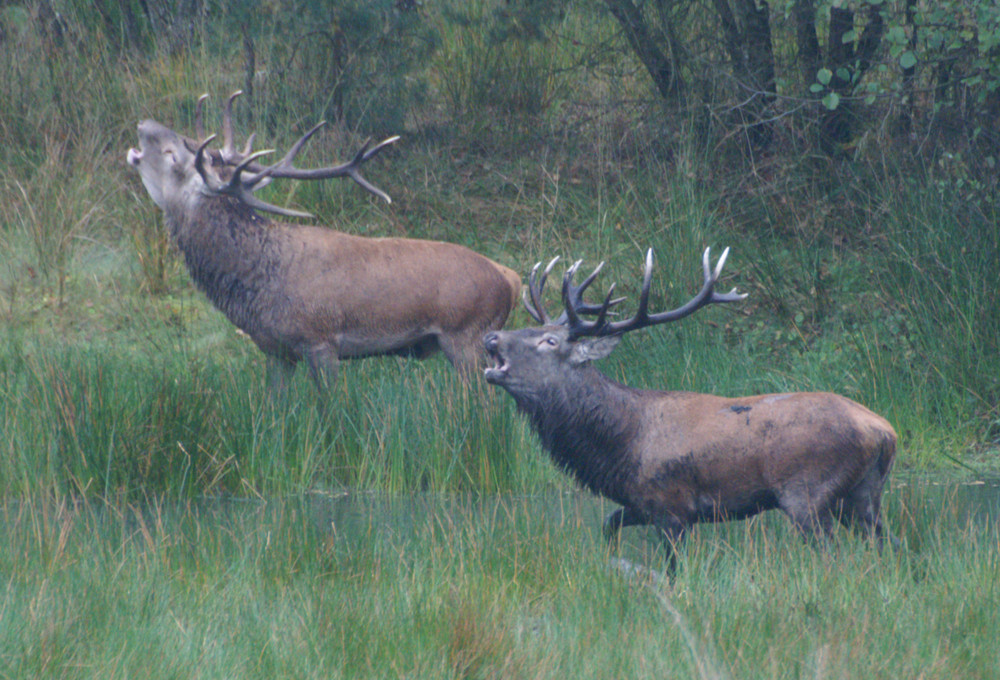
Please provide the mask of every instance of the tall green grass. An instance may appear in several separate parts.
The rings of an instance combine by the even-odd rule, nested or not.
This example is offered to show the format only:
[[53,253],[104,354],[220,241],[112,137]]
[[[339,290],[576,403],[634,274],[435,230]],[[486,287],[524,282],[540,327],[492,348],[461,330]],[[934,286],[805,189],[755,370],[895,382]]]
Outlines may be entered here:
[[0,361],[4,377],[0,382],[3,461],[0,466],[1,493],[28,497],[37,491],[134,497],[156,494],[189,497],[223,494],[280,495],[315,488],[378,488],[392,491],[531,488],[536,477],[547,478],[534,444],[511,405],[476,386],[464,385],[441,358],[426,366],[395,362],[362,361],[345,364],[335,393],[323,404],[303,372],[286,395],[275,396],[265,383],[262,359],[246,347],[236,359],[210,366],[197,350],[185,349],[152,359],[132,351],[69,349],[56,352],[23,346]]
[[[415,107],[402,141],[367,173],[397,199],[391,206],[375,205],[352,186],[268,187],[268,200],[305,207],[331,226],[365,235],[405,235],[461,242],[525,274],[537,260],[608,262],[594,292],[613,283],[635,303],[645,248],[656,249],[653,307],[674,307],[698,289],[702,249],[733,247],[723,284],[751,293],[747,301],[629,337],[601,369],[639,387],[701,390],[727,394],[820,389],[841,392],[886,415],[902,434],[901,466],[934,467],[958,462],[995,469],[998,388],[997,217],[990,201],[975,200],[933,169],[920,173],[856,163],[835,178],[816,176],[825,167],[808,158],[772,182],[750,176],[685,126],[665,137],[623,100],[642,91],[626,75],[608,80],[598,68],[576,68],[582,56],[570,35],[612,36],[605,19],[569,11],[556,34],[519,57],[494,39],[499,7],[481,4],[426,18],[442,41],[417,75],[456,91],[435,90]],[[440,358],[424,364],[380,359],[345,365],[327,413],[317,407],[311,384],[301,375],[285,402],[268,399],[259,354],[194,292],[156,211],[124,159],[137,120],[152,116],[185,133],[193,132],[194,103],[201,91],[213,94],[205,124],[213,129],[224,96],[244,84],[243,46],[223,32],[236,15],[202,16],[190,28],[198,38],[181,45],[155,36],[130,48],[106,35],[108,23],[80,5],[62,9],[70,30],[60,43],[40,28],[41,4],[0,9],[7,49],[0,51],[0,138],[7,151],[0,169],[0,492],[15,494],[82,492],[108,496],[290,493],[310,488],[527,490],[560,483],[506,394],[484,385],[463,386]],[[259,132],[258,146],[284,148],[325,111],[311,93],[315,74],[286,61],[289,40],[284,23],[253,34],[258,64],[289,64],[279,77],[264,68],[236,110],[237,135]],[[303,162],[320,164],[349,155],[359,140],[349,126],[333,125],[303,152]],[[526,138],[498,123],[497,106],[517,114],[518,87],[532,90]],[[502,100],[477,108],[483,87]],[[533,323],[519,309],[508,325]]]
[[[997,667],[997,526],[968,518],[954,496],[917,485],[889,493],[888,522],[904,541],[901,552],[879,554],[871,544],[845,533],[824,550],[809,546],[777,515],[717,526],[699,525],[681,549],[677,572],[670,584],[612,569],[598,530],[601,505],[572,496],[303,497],[257,502],[81,503],[47,497],[0,505],[0,572],[9,575],[0,602],[0,673],[8,677],[233,677],[594,677],[655,675],[663,678],[992,677]],[[656,571],[663,557],[640,533],[627,533],[626,554]]]
[[896,338],[893,349],[911,366],[906,376],[922,399],[922,416],[941,423],[961,421],[976,412],[991,414],[995,422],[1000,395],[1000,377],[994,360],[1000,355],[1000,295],[995,284],[1000,274],[1000,217],[994,204],[971,199],[956,187],[947,184],[923,193],[897,192],[889,210],[889,236],[882,250],[877,273],[882,292],[896,301],[895,312],[886,325]]

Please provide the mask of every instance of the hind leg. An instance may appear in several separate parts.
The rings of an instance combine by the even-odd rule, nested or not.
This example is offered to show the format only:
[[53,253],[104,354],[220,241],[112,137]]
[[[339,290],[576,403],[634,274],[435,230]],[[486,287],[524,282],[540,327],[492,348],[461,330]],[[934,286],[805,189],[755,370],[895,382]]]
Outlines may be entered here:
[[841,498],[836,506],[835,515],[842,525],[848,528],[860,528],[866,537],[874,537],[880,551],[887,539],[894,550],[899,547],[899,541],[883,527],[881,519],[881,497],[884,481],[873,468],[862,481]]
[[779,500],[779,506],[791,520],[805,540],[815,539],[826,540],[831,534],[833,517],[826,499],[816,498],[806,489],[799,493],[789,494]]
[[472,333],[465,332],[453,334],[442,334],[438,336],[438,344],[441,350],[456,370],[464,383],[469,384],[483,365],[483,353],[480,339],[482,334],[478,332]]

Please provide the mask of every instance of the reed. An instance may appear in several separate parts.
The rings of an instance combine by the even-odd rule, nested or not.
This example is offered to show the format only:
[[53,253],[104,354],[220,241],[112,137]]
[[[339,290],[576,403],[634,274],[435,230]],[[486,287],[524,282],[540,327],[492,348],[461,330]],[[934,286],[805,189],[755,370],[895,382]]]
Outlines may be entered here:
[[[152,679],[182,675],[260,677],[604,677],[616,673],[674,678],[925,677],[988,677],[994,672],[1000,591],[996,584],[998,527],[968,514],[956,487],[943,489],[916,482],[888,494],[889,524],[904,538],[901,552],[879,554],[872,544],[844,532],[826,547],[807,546],[777,514],[716,527],[699,526],[684,545],[673,581],[652,581],[614,569],[598,533],[601,503],[576,495],[311,495],[261,501],[202,501],[82,502],[67,496],[4,501],[0,511],[1,566],[7,576],[0,629],[0,671],[10,677],[102,677],[140,673]],[[638,531],[628,536],[624,555],[654,570],[663,565],[655,543]],[[995,490],[977,501],[996,506]]]

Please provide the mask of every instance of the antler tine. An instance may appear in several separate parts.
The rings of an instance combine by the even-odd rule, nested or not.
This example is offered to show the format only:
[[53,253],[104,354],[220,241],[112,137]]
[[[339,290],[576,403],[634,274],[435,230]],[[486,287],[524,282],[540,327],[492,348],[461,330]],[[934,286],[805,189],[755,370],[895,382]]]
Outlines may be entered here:
[[256,137],[256,133],[251,133],[248,138],[246,142],[243,150],[240,155],[247,156],[252,153],[252,146],[254,141]]
[[284,208],[261,200],[257,198],[249,191],[242,191],[240,194],[240,200],[251,207],[268,212],[284,216],[310,219],[315,216],[311,213]]
[[[599,263],[592,273],[578,286],[572,285],[572,280],[581,262],[577,261],[564,275],[563,286],[563,296],[564,310],[559,322],[569,327],[571,339],[587,335],[603,335],[602,329],[607,326],[607,318],[610,308],[624,300],[626,298],[613,298],[615,287],[614,282],[609,288],[603,302],[599,305],[588,304],[583,299],[583,294],[586,289],[594,280],[603,267],[604,262]],[[597,320],[589,322],[580,319],[580,314],[597,314]]]
[[[570,329],[570,336],[573,338],[585,335],[602,335],[601,330],[606,324],[609,308],[625,298],[612,299],[617,284],[612,283],[602,304],[598,305],[585,305],[586,309],[578,308],[575,301],[571,300],[565,310],[566,324]],[[590,322],[585,322],[580,318],[579,313],[597,314],[597,320]]]
[[399,135],[395,135],[383,140],[369,149],[365,150],[370,145],[370,140],[366,140],[366,142],[355,158],[355,162],[359,164],[368,160],[373,157],[385,147],[398,141],[401,137]]
[[[603,268],[605,262],[601,261],[590,274],[586,277],[584,281],[571,292],[575,292],[575,298],[578,302],[582,302],[582,295],[588,286],[589,287]],[[577,267],[583,261],[581,260],[574,265],[574,274]],[[564,284],[566,283],[565,276],[564,278]]]
[[222,152],[224,160],[240,160],[247,154],[238,155],[235,149],[234,142],[232,122],[232,108],[234,100],[243,94],[243,90],[235,90],[228,98],[223,111],[223,145]]
[[195,168],[208,188],[216,193],[221,190],[222,185],[217,182],[207,174],[204,165],[204,160],[205,150],[210,143],[215,139],[216,135],[212,134],[200,142],[195,154],[195,158],[194,162]]
[[235,186],[239,185],[241,188],[248,189],[257,182],[249,183],[242,179],[241,174],[252,165],[254,165],[257,159],[275,152],[275,149],[265,149],[252,153],[243,159],[235,166],[232,177],[229,184]]
[[[540,261],[535,264],[530,274],[527,291],[522,293],[522,299],[527,312],[536,320],[544,325],[553,325],[552,321],[541,303],[543,290],[548,276],[560,258],[556,255],[549,263],[543,273],[540,280],[537,279],[537,272],[541,265]],[[525,294],[530,295],[530,303]]]
[[653,263],[653,249],[649,248],[646,254],[643,277],[643,281],[640,292],[640,298],[637,312],[634,319],[644,322],[648,317],[648,304],[651,287]]
[[[727,293],[716,293],[714,290],[714,284],[718,281],[724,264],[728,256],[730,248],[727,246],[724,250],[717,263],[712,276],[712,281],[713,287],[710,302],[715,303],[721,303],[739,301],[744,299],[749,295],[746,293],[737,293],[736,286]],[[708,261],[708,249],[706,249],[706,261]]]
[[[574,309],[580,314],[585,314],[589,315],[598,314],[605,309],[605,303],[595,304],[587,303],[583,298],[583,294],[595,279],[605,264],[602,260],[587,278],[578,286],[572,286],[571,290]],[[609,308],[614,306],[625,300],[625,296],[606,301]],[[565,319],[565,312],[560,318]],[[615,284],[612,284],[611,289],[614,290]]]
[[205,131],[203,121],[203,107],[204,103],[209,97],[209,93],[203,93],[198,99],[196,103],[195,118],[195,128],[198,144],[205,138]]
[[326,121],[320,121],[295,142],[286,154],[279,161],[263,170],[259,176],[275,176],[279,177],[284,175],[274,174],[284,169],[296,170],[293,165],[292,161],[307,141],[320,129],[326,124]]

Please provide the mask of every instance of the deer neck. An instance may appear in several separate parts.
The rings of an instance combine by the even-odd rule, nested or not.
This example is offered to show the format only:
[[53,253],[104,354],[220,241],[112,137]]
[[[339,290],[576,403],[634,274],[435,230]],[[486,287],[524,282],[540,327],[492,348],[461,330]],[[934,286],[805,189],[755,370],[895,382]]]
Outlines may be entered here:
[[517,399],[520,407],[529,417],[542,443],[558,465],[574,475],[582,485],[594,492],[620,502],[626,497],[628,481],[635,479],[639,463],[629,454],[631,442],[638,436],[640,423],[636,390],[610,380],[589,365],[572,372],[572,379],[547,385],[533,399]]
[[280,264],[277,239],[270,221],[236,200],[227,197],[205,198],[197,210],[187,210],[180,214],[167,212],[168,227],[184,257],[186,265],[194,282],[234,324],[253,335],[251,328],[255,305],[266,304],[262,297],[269,289],[269,283],[277,279],[276,274]]

